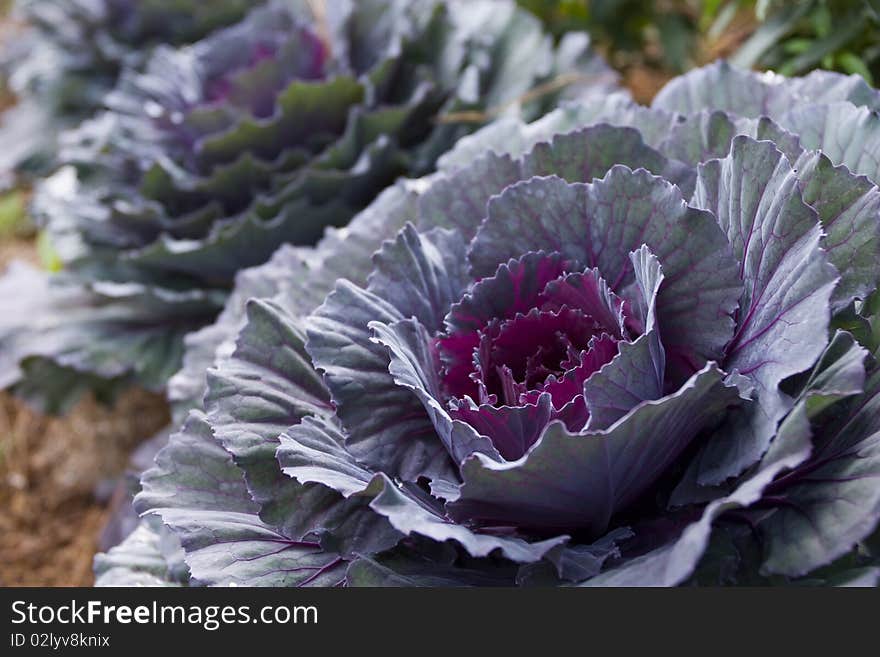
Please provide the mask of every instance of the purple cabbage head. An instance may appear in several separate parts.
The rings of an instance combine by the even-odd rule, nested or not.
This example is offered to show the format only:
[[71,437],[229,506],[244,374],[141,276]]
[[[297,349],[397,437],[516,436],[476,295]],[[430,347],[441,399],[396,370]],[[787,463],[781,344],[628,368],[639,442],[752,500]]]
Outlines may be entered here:
[[[738,71],[721,63],[672,81],[649,109],[614,96],[567,105],[534,122],[504,121],[463,140],[441,161],[439,174],[388,190],[342,233],[333,233],[313,250],[278,252],[273,269],[274,297],[239,302],[244,318],[218,331],[238,330],[233,345],[216,349],[203,406],[192,411],[144,476],[135,507],[177,537],[194,585],[462,585],[876,584],[879,571],[876,529],[880,514],[880,386],[877,285],[880,278],[880,191],[876,186],[877,93],[854,79],[826,73],[791,80]],[[139,576],[125,543],[97,562],[105,584]],[[827,120],[847,115],[863,117],[855,124]]]

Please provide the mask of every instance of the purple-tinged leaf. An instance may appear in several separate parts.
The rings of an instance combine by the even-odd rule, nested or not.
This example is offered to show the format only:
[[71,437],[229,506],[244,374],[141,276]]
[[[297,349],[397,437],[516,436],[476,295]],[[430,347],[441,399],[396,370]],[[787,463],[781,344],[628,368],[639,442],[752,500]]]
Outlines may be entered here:
[[797,137],[782,128],[766,116],[758,118],[737,118],[722,111],[702,110],[674,126],[667,137],[658,148],[664,155],[695,166],[710,159],[723,158],[728,155],[733,138],[740,134],[759,140],[770,140],[793,162],[803,150]]
[[[598,324],[587,314],[580,310],[563,306],[557,311],[534,309],[524,315],[519,315],[499,323],[495,334],[491,338],[489,354],[479,354],[478,363],[485,381],[488,385],[497,367],[507,367],[517,383],[525,384],[527,390],[538,386],[580,350],[587,349],[591,340],[605,333],[604,327]],[[506,390],[499,397],[509,404],[516,404],[518,396]]]
[[251,297],[270,298],[276,296],[280,290],[309,275],[303,250],[284,244],[264,265],[240,271],[236,276],[236,287],[227,299],[223,310],[214,323],[186,336],[184,343],[185,349],[182,368],[168,382],[168,398],[174,405],[178,416],[201,404],[206,390],[206,372],[218,359],[230,356],[234,350],[234,337],[245,323],[246,303]]
[[[552,376],[537,390],[531,391],[525,396],[524,401],[535,402],[539,395],[545,392],[550,394],[554,409],[553,418],[562,420],[571,431],[577,431],[583,428],[589,418],[589,414],[584,395],[584,383],[595,373],[617,356],[620,342],[605,333],[591,339],[587,349],[581,352],[575,366],[566,370],[561,377]],[[567,367],[575,363],[568,363]]]
[[591,587],[678,586],[691,575],[702,557],[709,543],[714,522],[727,511],[747,508],[760,500],[766,487],[781,473],[796,467],[809,457],[811,451],[809,422],[802,406],[782,423],[777,439],[777,446],[767,456],[761,467],[734,490],[731,494],[711,502],[706,506],[698,520],[690,524],[674,539],[655,549],[629,560],[587,581],[582,585]]
[[[445,448],[456,465],[475,452],[481,453],[495,460],[500,460],[500,456],[489,438],[481,435],[470,425],[452,417],[442,401],[439,378],[440,364],[432,339],[423,326],[412,318],[388,324],[373,321],[369,325],[375,336],[372,341],[389,352],[388,370],[395,384],[403,390],[409,391],[424,407],[423,416],[430,419],[435,431],[433,437],[437,444]],[[400,413],[400,409],[389,409],[389,414]]]
[[426,538],[419,541],[420,550],[416,549],[397,550],[374,558],[363,557],[351,563],[346,574],[346,585],[352,587],[506,587],[515,585],[516,565],[493,558],[469,559],[463,564],[458,561],[458,552],[451,543],[432,545],[425,551]]
[[844,331],[837,331],[805,384],[798,398],[806,402],[808,415],[813,419],[830,405],[847,397],[863,393],[866,378],[865,361],[868,351],[857,343],[851,334]]
[[368,290],[393,305],[402,316],[407,318],[414,317],[431,332],[440,330],[451,305],[460,299],[468,282],[466,267],[466,245],[459,234],[450,230],[437,229],[421,235],[411,224],[407,224],[392,241],[387,241],[373,257],[374,269],[368,279]]
[[711,363],[694,376],[675,394],[656,401],[644,402],[608,429],[571,434],[561,423],[553,423],[528,453],[516,462],[496,463],[478,454],[466,461],[462,469],[463,485],[460,498],[447,506],[453,517],[462,522],[469,521],[495,526],[505,525],[555,531],[580,529],[599,536],[606,530],[613,515],[627,507],[654,483],[703,429],[709,428],[728,407],[738,402],[738,391],[723,384],[721,372]]
[[270,302],[253,300],[247,306],[247,323],[239,337],[235,352],[208,373],[208,391],[205,402],[209,422],[218,441],[226,448],[245,475],[252,498],[260,507],[260,514],[264,521],[291,534],[299,530],[285,524],[293,521],[289,513],[290,502],[303,496],[301,488],[282,474],[275,458],[279,437],[287,428],[314,414],[326,414],[332,411],[328,392],[319,375],[313,368],[305,352],[303,329],[288,314]]
[[559,309],[563,306],[579,310],[592,319],[610,336],[621,339],[626,335],[624,305],[624,301],[611,290],[596,268],[585,271],[572,273],[548,283],[543,294],[545,308]]
[[633,342],[622,341],[618,343],[618,355],[584,382],[583,393],[589,414],[588,430],[606,429],[642,402],[659,399],[664,393],[665,371],[665,352],[656,316],[657,297],[664,279],[661,266],[657,259],[645,245],[631,254],[638,291],[636,303],[645,331]]
[[614,126],[603,123],[561,135],[556,135],[547,143],[538,143],[523,159],[521,179],[554,175],[570,182],[588,182],[603,178],[613,166],[622,165],[634,169],[643,168],[677,185],[687,194],[693,189],[695,175],[692,167],[668,158],[644,143],[642,136],[636,128]]
[[[534,308],[542,306],[550,296],[548,284],[561,276],[565,270],[565,264],[560,256],[553,253],[533,252],[500,264],[492,276],[480,279],[460,300],[451,305],[445,324],[448,332],[476,331],[484,327],[493,319],[509,319],[520,313],[525,314]],[[571,300],[563,293],[553,295],[553,299],[565,304]]]
[[[668,159],[644,143],[637,130],[626,127],[616,127],[602,124],[551,137],[552,145],[539,143],[517,160],[508,155],[486,154],[469,165],[441,175],[421,197],[418,227],[423,231],[436,226],[456,228],[468,239],[472,238],[486,214],[489,199],[515,183],[543,173],[557,175],[571,182],[588,182],[605,176],[612,166],[619,165],[647,169],[658,175],[669,175],[671,180],[680,183],[689,194],[693,187],[693,171],[688,167]],[[509,256],[514,257],[539,249],[531,248]]]
[[512,117],[504,117],[459,140],[454,147],[438,160],[438,168],[444,172],[465,168],[487,151],[516,158],[521,157],[541,142],[548,142],[556,136],[576,131],[585,127],[605,123],[613,126],[637,128],[646,144],[655,148],[683,118],[677,114],[645,107],[636,103],[624,93],[613,93],[598,97],[594,96],[579,102],[564,102],[557,108],[531,123]]
[[803,202],[796,177],[785,157],[771,144],[739,136],[734,140],[729,157],[701,165],[693,204],[713,212],[728,236],[739,265],[739,275],[744,285],[736,320],[736,332],[726,349],[724,366],[756,381],[758,404],[711,440],[703,455],[699,483],[712,486],[738,474],[757,461],[770,443],[776,424],[790,406],[777,388],[782,379],[810,368],[826,346],[830,314],[829,300],[839,277],[820,246],[821,232],[817,213]]
[[660,261],[666,280],[656,304],[668,361],[682,379],[701,368],[706,360],[720,357],[734,330],[732,315],[741,292],[736,262],[730,253],[728,243],[711,214],[687,207],[677,188],[643,170],[635,171],[616,165],[603,179],[590,184],[571,184],[554,177],[532,179],[512,186],[490,201],[488,217],[471,246],[470,259],[476,276],[494,273],[498,263],[525,252],[541,249],[559,254],[581,267],[597,267],[613,291],[619,292],[635,280],[629,253],[646,244]]
[[387,518],[396,529],[405,535],[417,535],[426,537],[438,542],[451,541],[458,543],[473,557],[485,557],[497,551],[506,558],[518,563],[530,563],[540,560],[553,548],[568,542],[568,536],[559,536],[532,543],[513,535],[497,535],[475,531],[446,517],[438,506],[412,488],[396,486],[383,475],[378,475],[383,484],[382,490],[370,504],[372,509]]
[[373,474],[357,461],[346,448],[344,432],[333,421],[309,417],[280,436],[277,458],[283,472],[303,484],[318,483],[337,491],[341,496],[349,497],[364,490],[372,480]]
[[522,179],[521,162],[508,156],[486,153],[464,168],[439,175],[419,198],[419,219],[417,226],[421,231],[436,227],[457,229],[467,241],[472,238],[486,214],[486,205],[489,198]]
[[535,402],[517,406],[495,406],[490,404],[470,405],[462,403],[450,412],[451,417],[469,425],[481,435],[488,437],[501,456],[508,461],[514,461],[522,457],[541,435],[553,416],[553,407],[550,394],[541,393]]
[[307,319],[308,339],[306,347],[316,367],[324,372],[324,380],[330,391],[339,418],[347,431],[347,448],[357,460],[374,470],[412,481],[422,476],[454,478],[452,463],[419,399],[408,389],[399,386],[389,372],[389,356],[386,348],[374,342],[368,323],[373,322],[392,324],[403,319],[397,309],[374,294],[342,280],[322,305]]
[[274,530],[261,521],[257,514],[258,506],[250,497],[242,473],[230,456],[213,438],[210,427],[200,413],[193,412],[180,432],[172,435],[167,446],[157,456],[156,465],[143,476],[143,491],[136,496],[135,507],[142,514],[156,514],[180,539],[194,584],[221,586],[226,585],[261,586],[334,585],[342,579],[342,562],[336,555],[323,552],[317,544],[295,540]]
[[308,527],[309,533],[318,536],[323,547],[348,557],[357,554],[381,552],[394,546],[402,537],[367,507],[370,498],[367,492],[374,475],[357,462],[345,448],[345,437],[333,419],[309,417],[280,436],[277,457],[283,473],[299,482],[303,489],[299,498],[291,501],[287,510],[290,515],[297,517],[297,526]]
[[521,566],[516,582],[521,586],[557,586],[565,582],[571,583],[584,581],[598,574],[606,563],[621,556],[620,549],[618,544],[632,538],[634,534],[629,528],[624,527],[613,530],[593,543],[576,545],[562,545],[550,551],[542,562]]

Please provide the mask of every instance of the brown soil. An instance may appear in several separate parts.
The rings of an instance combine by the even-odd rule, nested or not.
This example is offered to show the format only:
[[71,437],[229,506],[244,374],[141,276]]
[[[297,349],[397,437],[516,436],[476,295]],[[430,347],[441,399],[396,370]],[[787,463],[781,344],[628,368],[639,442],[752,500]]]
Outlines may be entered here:
[[35,265],[39,265],[39,259],[32,240],[21,238],[8,238],[4,239],[0,239],[0,276],[4,272],[8,263],[14,260],[22,260]]
[[669,71],[645,66],[634,66],[624,70],[622,83],[631,93],[634,100],[641,104],[649,105],[657,93],[673,76]]
[[[125,469],[131,451],[142,441],[160,430],[169,420],[167,407],[160,396],[131,389],[111,409],[86,397],[65,417],[44,417],[4,392],[0,394],[0,586],[82,586],[93,584],[92,559],[98,548],[98,540],[109,513],[106,502],[96,499],[96,489],[108,490]],[[0,241],[0,272],[11,259],[37,260],[32,244],[24,240]]]
[[49,418],[40,415],[6,394],[0,395],[0,510],[0,585],[59,586],[90,585],[93,581],[91,565],[108,512],[108,507],[94,496],[99,487],[109,488],[125,469],[130,452],[143,440],[162,428],[168,421],[167,410],[160,396],[133,389],[124,394],[112,409],[85,398],[64,418]]

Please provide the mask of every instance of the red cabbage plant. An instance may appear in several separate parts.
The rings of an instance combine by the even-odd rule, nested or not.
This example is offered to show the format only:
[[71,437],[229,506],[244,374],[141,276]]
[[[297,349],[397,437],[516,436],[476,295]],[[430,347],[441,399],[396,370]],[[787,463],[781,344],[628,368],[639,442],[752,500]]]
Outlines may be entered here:
[[238,302],[243,318],[220,329],[203,404],[190,414],[144,476],[135,508],[176,542],[175,557],[162,556],[159,533],[146,523],[131,539],[97,561],[99,583],[162,582],[178,577],[197,585],[577,586],[789,583],[876,584],[880,572],[875,531],[880,517],[880,336],[877,287],[880,276],[880,191],[876,188],[877,93],[855,79],[822,72],[800,79],[760,76],[717,64],[672,81],[649,109],[615,95],[567,105],[535,121],[505,120],[460,141],[432,176],[393,187],[341,232],[307,251],[284,250],[274,260],[275,296]]

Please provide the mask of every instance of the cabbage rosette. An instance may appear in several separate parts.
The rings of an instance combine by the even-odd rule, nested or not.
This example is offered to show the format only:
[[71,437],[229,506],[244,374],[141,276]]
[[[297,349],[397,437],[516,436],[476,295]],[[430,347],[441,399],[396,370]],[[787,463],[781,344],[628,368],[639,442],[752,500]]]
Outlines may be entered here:
[[[870,119],[876,94],[855,79],[829,74],[789,80],[753,76],[718,64],[670,83],[651,110],[614,96],[566,106],[532,123],[502,121],[464,140],[442,160],[439,174],[388,190],[348,227],[307,252],[280,251],[274,264],[298,273],[271,298],[237,302],[246,316],[232,347],[217,350],[202,409],[193,410],[144,476],[136,510],[161,521],[180,543],[193,585],[429,585],[433,586],[764,584],[873,585],[880,575],[876,529],[880,513],[880,332],[877,318],[880,271],[880,195],[869,168],[871,139],[861,138],[838,151],[784,113],[771,117],[774,102],[858,107]],[[747,80],[763,86],[768,96],[752,105],[675,106],[694,97],[690,80],[721,74],[736,83],[705,96],[725,104]],[[139,535],[98,559],[99,583],[117,583],[145,574],[126,556],[149,536],[146,524]],[[168,581],[155,554],[150,579]],[[276,267],[266,277],[284,280]]]
[[17,0],[13,6],[12,17],[26,27],[0,49],[0,65],[9,78],[9,85],[18,98],[18,105],[5,113],[0,124],[0,143],[4,147],[0,156],[0,176],[17,169],[19,173],[44,173],[56,162],[58,133],[100,109],[104,95],[113,88],[123,67],[141,67],[152,49],[159,44],[182,45],[199,40],[215,30],[239,21],[255,3],[248,0],[216,0],[208,4],[197,0]]

